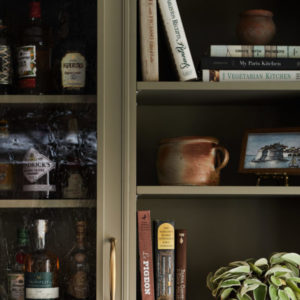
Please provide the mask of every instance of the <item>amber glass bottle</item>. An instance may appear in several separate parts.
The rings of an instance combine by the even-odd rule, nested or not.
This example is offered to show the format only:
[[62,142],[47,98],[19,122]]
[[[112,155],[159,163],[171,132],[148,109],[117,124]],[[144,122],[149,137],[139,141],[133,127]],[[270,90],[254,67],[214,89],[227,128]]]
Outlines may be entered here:
[[18,88],[21,93],[28,94],[48,94],[51,88],[50,86],[50,48],[48,42],[48,33],[42,23],[41,12],[41,3],[37,0],[33,0],[29,2],[29,16],[28,21],[21,38],[20,46],[17,50],[18,78]]
[[46,233],[48,229],[48,220],[35,220],[35,234],[34,251],[26,256],[25,261],[25,299],[59,299],[58,271],[59,273],[59,262],[58,257],[47,249],[46,242]]

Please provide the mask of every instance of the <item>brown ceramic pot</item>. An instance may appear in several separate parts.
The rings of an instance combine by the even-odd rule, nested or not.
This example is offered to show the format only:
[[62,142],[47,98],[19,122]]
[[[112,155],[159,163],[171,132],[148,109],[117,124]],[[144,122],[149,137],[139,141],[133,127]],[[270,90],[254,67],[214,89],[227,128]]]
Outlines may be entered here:
[[[211,137],[186,136],[184,137],[165,139],[160,142],[157,158],[157,172],[159,183],[162,185],[219,185],[219,180],[220,170],[227,165],[229,158],[229,152],[223,147],[218,145],[218,140]],[[223,159],[221,162],[221,156]]]
[[271,11],[260,9],[254,9],[250,10],[247,10],[241,13],[239,22],[237,26],[237,35],[239,40],[242,44],[255,45],[265,45],[270,43],[274,36],[276,31],[275,25],[273,21],[273,14]]

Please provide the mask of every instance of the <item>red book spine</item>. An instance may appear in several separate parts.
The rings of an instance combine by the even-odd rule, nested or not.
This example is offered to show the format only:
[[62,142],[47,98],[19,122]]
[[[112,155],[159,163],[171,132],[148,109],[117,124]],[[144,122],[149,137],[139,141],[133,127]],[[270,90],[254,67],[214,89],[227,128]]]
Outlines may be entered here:
[[152,239],[151,218],[149,209],[144,211],[137,211],[138,231],[138,242],[139,266],[141,286],[141,300],[154,300],[154,284],[153,261]]
[[176,283],[175,285],[176,293],[175,291],[176,296],[175,300],[186,300],[186,279],[187,257],[187,233],[185,229],[179,229],[175,230],[175,241],[176,245],[175,247],[176,251],[175,260]]

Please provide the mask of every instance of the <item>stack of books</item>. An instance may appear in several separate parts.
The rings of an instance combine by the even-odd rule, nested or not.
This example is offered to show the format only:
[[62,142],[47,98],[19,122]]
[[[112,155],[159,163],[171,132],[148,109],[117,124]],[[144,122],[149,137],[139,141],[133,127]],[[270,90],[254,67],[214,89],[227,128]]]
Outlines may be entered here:
[[210,45],[210,56],[200,58],[199,71],[202,81],[289,81],[300,81],[300,46],[258,45]]
[[186,300],[186,273],[187,263],[186,252],[187,248],[186,229],[175,229],[175,222],[172,220],[153,220],[153,232],[152,229],[152,222],[149,210],[142,210],[137,212],[138,236],[138,278],[140,290],[138,293],[138,299],[145,300]]

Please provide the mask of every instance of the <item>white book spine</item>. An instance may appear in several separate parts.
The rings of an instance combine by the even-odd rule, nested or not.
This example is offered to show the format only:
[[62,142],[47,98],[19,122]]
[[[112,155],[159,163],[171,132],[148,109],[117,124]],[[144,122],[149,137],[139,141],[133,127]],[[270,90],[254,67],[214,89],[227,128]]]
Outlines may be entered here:
[[156,0],[139,0],[140,26],[140,39],[141,57],[141,61],[142,75],[143,81],[159,81],[159,73],[158,50],[157,22],[157,5]]
[[211,70],[203,69],[202,72],[202,81],[215,81],[219,82],[224,81],[300,81],[300,70]]
[[215,57],[262,57],[295,58],[300,58],[300,46],[270,45],[210,45],[210,56]]
[[181,81],[185,81],[197,79],[197,75],[191,54],[186,36],[180,15],[178,7],[176,0],[158,0],[158,3],[167,35],[169,42],[171,50],[178,74]]

